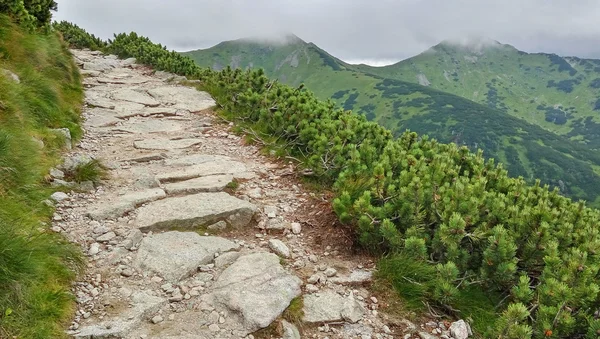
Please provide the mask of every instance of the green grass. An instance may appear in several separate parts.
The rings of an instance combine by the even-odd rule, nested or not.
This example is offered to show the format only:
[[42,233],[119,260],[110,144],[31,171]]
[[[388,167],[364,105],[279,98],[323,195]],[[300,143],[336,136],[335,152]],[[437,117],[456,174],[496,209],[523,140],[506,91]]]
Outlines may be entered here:
[[100,180],[105,179],[107,175],[107,171],[105,167],[101,164],[99,160],[93,159],[94,160],[77,165],[71,173],[65,173],[65,177],[70,180],[80,183],[87,181],[90,181],[96,184],[100,182]]
[[497,314],[504,309],[496,307],[501,304],[502,298],[492,290],[483,288],[477,285],[472,285],[459,290],[459,294],[451,304],[452,310],[438,304],[433,300],[432,292],[435,288],[436,268],[432,265],[404,254],[400,253],[379,260],[377,267],[376,279],[385,282],[389,282],[393,287],[402,301],[403,312],[411,312],[420,313],[427,312],[431,309],[435,312],[446,316],[450,318],[454,317],[464,319],[470,323],[474,331],[480,334],[485,334],[489,326],[493,325],[497,318]]
[[74,297],[69,293],[70,285],[82,264],[82,257],[78,247],[70,244],[61,236],[49,231],[49,225],[53,210],[41,202],[53,192],[45,183],[44,178],[50,168],[58,163],[63,140],[49,129],[67,127],[76,138],[81,135],[79,111],[83,97],[79,74],[66,47],[55,34],[29,33],[11,23],[6,16],[0,15],[0,68],[10,70],[19,76],[20,84],[0,75],[0,297],[0,338],[60,338],[65,336],[64,329],[73,311]]

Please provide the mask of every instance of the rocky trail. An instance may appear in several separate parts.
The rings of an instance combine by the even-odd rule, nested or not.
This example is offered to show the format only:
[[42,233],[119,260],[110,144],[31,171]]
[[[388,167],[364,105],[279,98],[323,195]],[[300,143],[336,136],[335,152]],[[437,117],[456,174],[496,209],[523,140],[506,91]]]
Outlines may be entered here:
[[[421,325],[392,323],[379,309],[381,303],[368,289],[375,265],[369,258],[349,255],[348,242],[336,236],[336,230],[323,233],[317,220],[331,223],[332,217],[322,197],[305,189],[294,177],[294,164],[277,162],[262,155],[257,147],[245,144],[242,138],[230,132],[231,126],[215,117],[211,110],[215,103],[209,94],[177,84],[184,78],[161,72],[154,72],[131,59],[123,60],[93,52],[77,50],[73,53],[85,76],[86,106],[83,111],[85,135],[66,157],[62,169],[67,170],[92,159],[98,159],[108,168],[109,176],[99,187],[86,182],[67,194],[57,192],[52,196],[57,206],[52,229],[81,246],[88,257],[87,271],[74,286],[78,309],[68,332],[73,338],[286,338],[467,338],[469,328],[462,322],[452,324],[432,322]],[[56,185],[74,185],[63,180],[61,170],[51,172]]]

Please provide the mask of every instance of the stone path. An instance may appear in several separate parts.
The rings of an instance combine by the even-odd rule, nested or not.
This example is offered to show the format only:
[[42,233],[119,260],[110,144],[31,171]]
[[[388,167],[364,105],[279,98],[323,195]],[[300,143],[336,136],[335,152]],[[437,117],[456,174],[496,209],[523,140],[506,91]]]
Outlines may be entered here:
[[[182,78],[162,72],[154,72],[130,59],[122,60],[88,51],[72,51],[86,77],[85,136],[65,160],[65,167],[98,158],[109,168],[109,178],[100,186],[81,185],[88,191],[54,195],[57,206],[53,228],[81,246],[88,257],[87,272],[73,288],[78,302],[76,313],[68,332],[74,338],[247,338],[278,336],[287,339],[306,338],[404,338],[403,328],[386,325],[378,311],[379,302],[366,287],[371,279],[373,264],[366,259],[362,261],[350,260],[333,244],[319,245],[307,224],[298,215],[298,210],[318,199],[286,176],[295,170],[291,164],[274,163],[261,155],[256,147],[245,145],[240,137],[229,133],[230,125],[219,123],[209,109],[216,104],[208,94],[176,84]],[[303,315],[296,310],[295,317],[285,316],[287,307],[302,304]],[[255,332],[267,327],[279,329],[278,334]],[[415,330],[405,338],[419,337]],[[57,174],[56,183],[66,184]]]

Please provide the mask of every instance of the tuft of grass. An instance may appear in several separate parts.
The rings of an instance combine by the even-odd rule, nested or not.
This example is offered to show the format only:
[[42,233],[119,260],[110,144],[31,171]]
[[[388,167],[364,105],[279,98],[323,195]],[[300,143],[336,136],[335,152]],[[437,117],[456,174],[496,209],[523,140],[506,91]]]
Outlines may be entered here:
[[304,301],[302,295],[293,299],[287,309],[283,312],[282,316],[284,319],[300,328],[303,324],[302,320],[304,316],[304,310],[303,312],[304,305]]
[[469,322],[476,333],[484,334],[488,331],[488,327],[496,321],[498,313],[503,311],[502,296],[492,289],[486,289],[478,285],[470,285],[460,289],[459,293],[450,305],[440,305],[432,301],[432,292],[435,286],[436,270],[434,266],[403,253],[399,253],[380,259],[376,276],[378,286],[392,286],[402,301],[401,306],[395,305],[395,309],[401,309],[405,312],[423,313],[429,310],[424,301],[428,301],[436,313],[444,314],[450,318],[461,318]]
[[66,177],[78,183],[81,183],[87,181],[91,181],[96,184],[107,177],[107,172],[106,167],[102,165],[100,161],[96,159],[94,159],[88,162],[80,164],[70,173],[66,174]]
[[0,74],[0,338],[64,338],[66,324],[74,310],[74,297],[70,292],[71,283],[83,265],[83,258],[77,246],[73,246],[65,238],[47,229],[54,210],[42,203],[53,191],[45,182],[44,177],[50,168],[59,162],[62,142],[50,129],[67,127],[75,139],[81,135],[79,111],[83,100],[83,92],[80,75],[65,44],[53,33],[27,31],[12,23],[8,16],[0,15],[0,69],[8,69],[19,76],[20,84]]
[[239,183],[237,179],[234,178],[231,182],[226,185],[226,188],[232,191],[236,191],[239,187]]

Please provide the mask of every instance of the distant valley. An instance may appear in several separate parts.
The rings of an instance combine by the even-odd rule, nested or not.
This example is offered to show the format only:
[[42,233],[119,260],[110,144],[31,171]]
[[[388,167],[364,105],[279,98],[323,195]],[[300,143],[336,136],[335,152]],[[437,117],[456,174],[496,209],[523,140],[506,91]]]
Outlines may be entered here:
[[535,178],[559,188],[567,195],[600,205],[600,155],[595,150],[600,143],[600,129],[595,127],[596,100],[600,98],[600,80],[594,81],[596,74],[600,79],[600,61],[579,59],[520,52],[510,46],[487,42],[478,48],[443,43],[416,57],[385,67],[346,64],[312,43],[308,43],[295,36],[288,36],[286,43],[274,44],[245,40],[227,41],[208,49],[182,53],[192,58],[201,66],[219,69],[229,66],[235,68],[263,68],[269,77],[293,86],[302,84],[322,98],[333,100],[346,110],[352,110],[391,129],[398,135],[407,129],[428,135],[441,141],[468,145],[471,149],[482,148],[487,156],[503,163],[512,176],[522,176],[531,182]]

